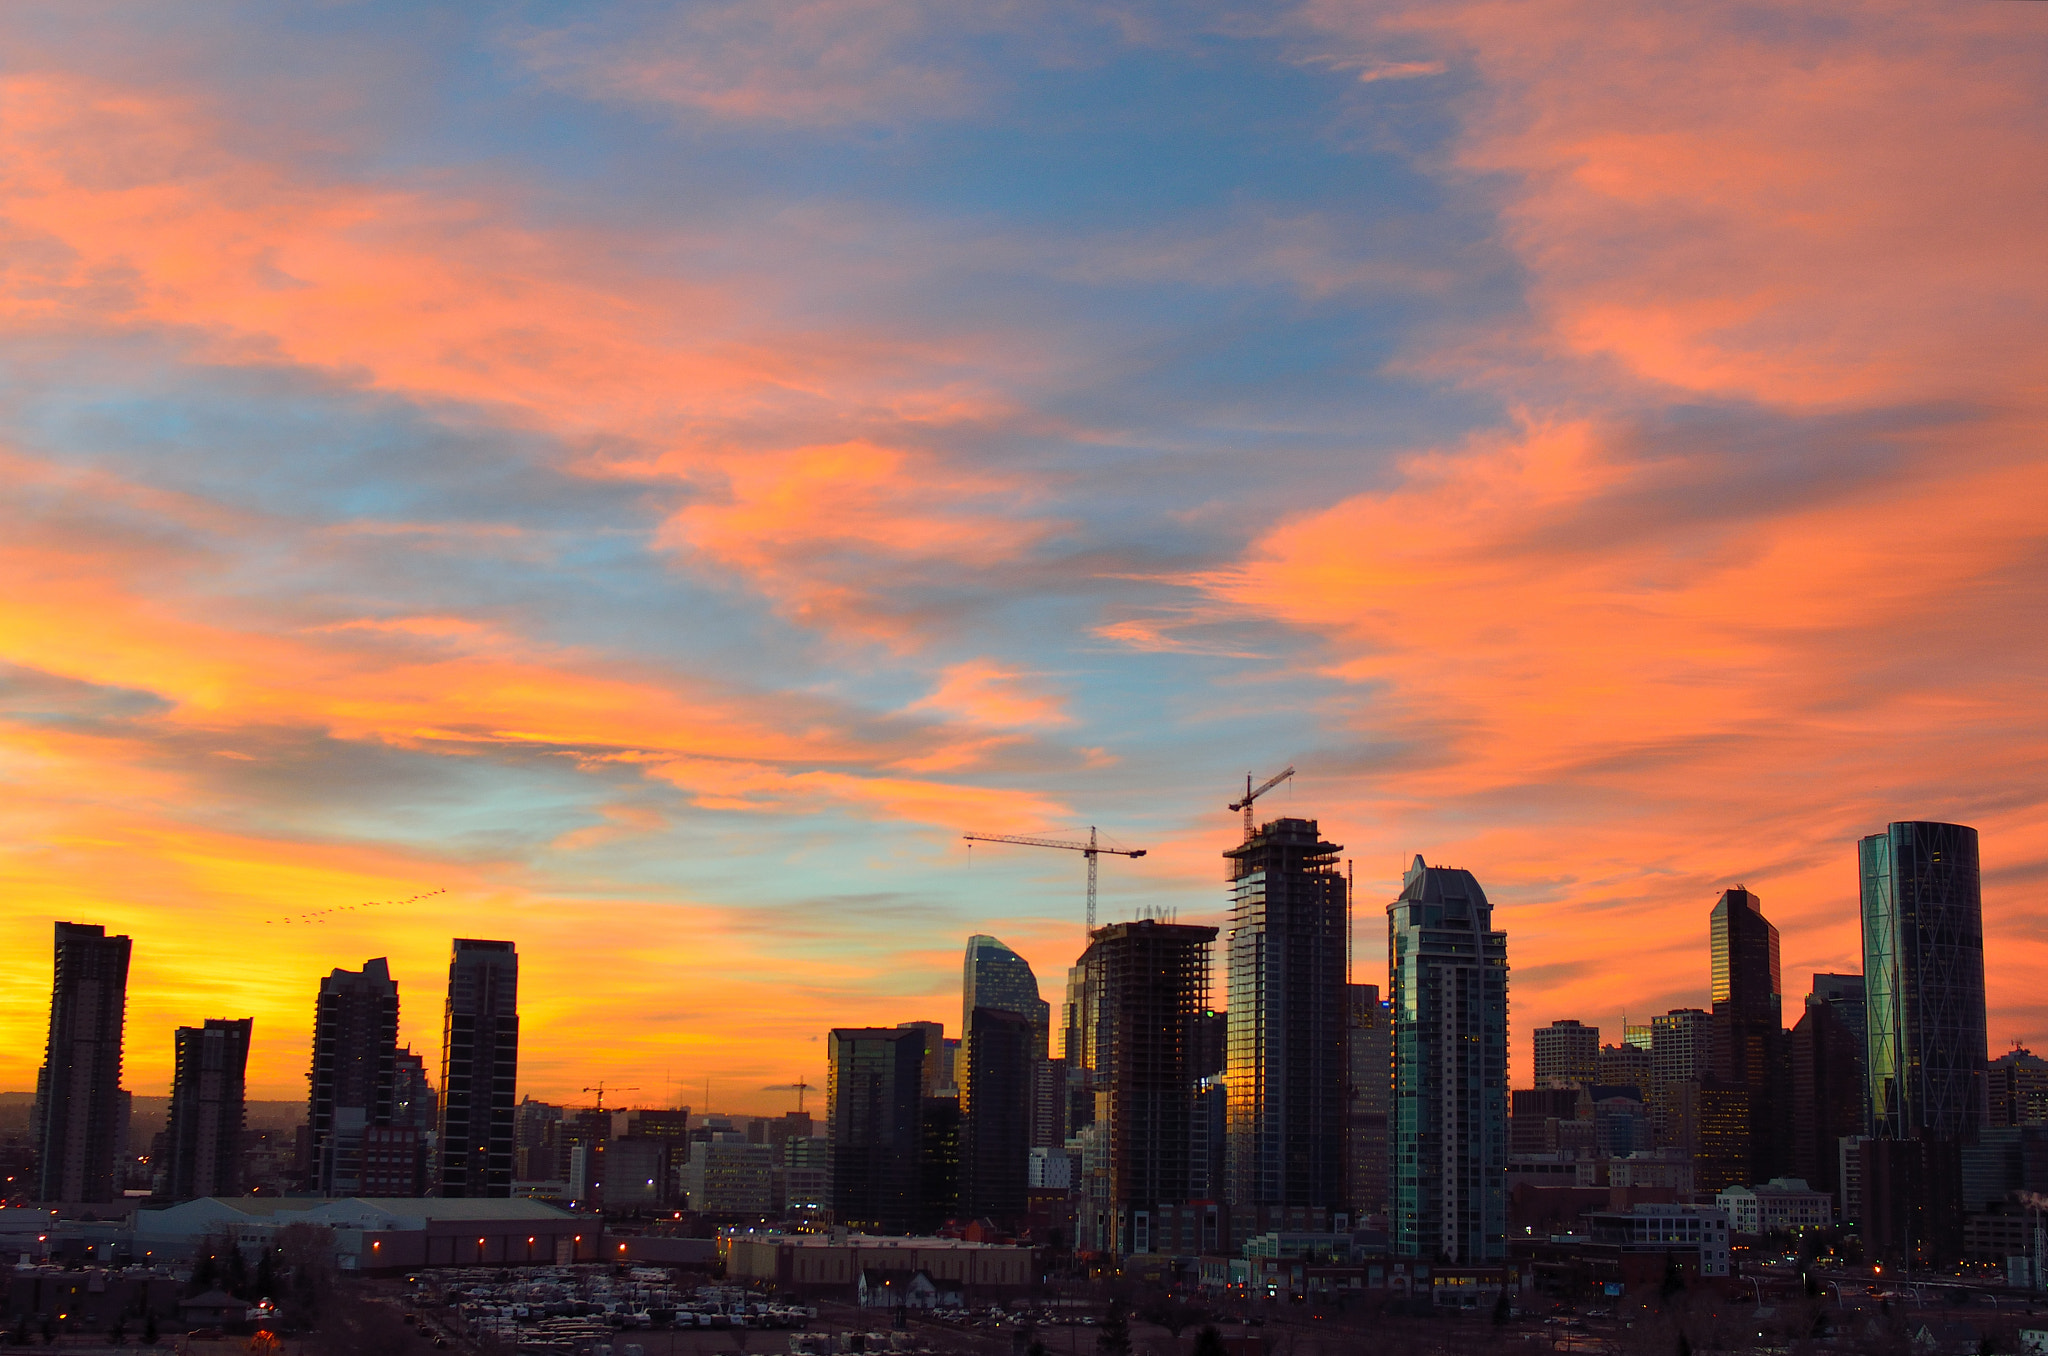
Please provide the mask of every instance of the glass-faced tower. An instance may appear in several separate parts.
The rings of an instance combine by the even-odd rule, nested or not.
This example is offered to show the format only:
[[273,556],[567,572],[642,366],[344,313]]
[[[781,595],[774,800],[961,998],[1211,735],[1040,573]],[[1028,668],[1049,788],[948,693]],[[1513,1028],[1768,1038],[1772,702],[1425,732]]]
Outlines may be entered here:
[[1868,1060],[1867,1069],[1873,1136],[1882,1139],[1974,1140],[1987,1117],[1987,1045],[1982,918],[1977,830],[1938,822],[1897,822],[1859,842]]
[[1506,1251],[1506,1166],[1508,1146],[1507,983],[1506,933],[1492,930],[1490,906],[1479,884],[1468,870],[1427,866],[1418,854],[1404,878],[1402,893],[1388,908],[1395,1097],[1390,1118],[1389,1244],[1396,1255],[1471,1264],[1503,1259]]

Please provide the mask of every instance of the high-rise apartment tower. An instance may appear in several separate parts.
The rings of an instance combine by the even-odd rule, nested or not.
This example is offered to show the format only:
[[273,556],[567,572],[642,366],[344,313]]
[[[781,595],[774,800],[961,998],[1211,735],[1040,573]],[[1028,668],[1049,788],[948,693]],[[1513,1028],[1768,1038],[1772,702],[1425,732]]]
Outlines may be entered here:
[[1232,863],[1232,905],[1227,942],[1227,1129],[1225,1191],[1236,1233],[1262,1232],[1272,1208],[1303,1207],[1337,1213],[1345,1208],[1343,1128],[1348,1082],[1343,1046],[1350,1005],[1348,982],[1349,917],[1346,881],[1337,866],[1341,846],[1322,840],[1316,821],[1284,817],[1270,822],[1224,856]]
[[1405,876],[1401,894],[1388,908],[1394,1058],[1389,1243],[1397,1255],[1470,1264],[1501,1260],[1505,1255],[1508,1134],[1508,970],[1506,933],[1493,930],[1490,905],[1476,879],[1466,870],[1427,866],[1418,854]]
[[241,1139],[245,1121],[245,1074],[253,1021],[246,1019],[206,1019],[202,1027],[178,1027],[174,1039],[174,1077],[165,1140],[168,1159],[164,1180],[172,1200],[241,1195]]
[[517,957],[513,942],[455,938],[452,949],[444,1023],[444,1041],[441,1073],[438,1192],[445,1197],[510,1197],[513,1177],[518,1042]]
[[1090,1236],[1119,1254],[1150,1252],[1163,1242],[1158,1229],[1167,1207],[1177,1209],[1190,1203],[1198,1129],[1194,1121],[1200,1070],[1200,1024],[1208,1002],[1209,955],[1217,929],[1145,919],[1096,929],[1081,960],[1084,1010],[1079,1014],[1078,1051],[1095,1096],[1096,1123],[1107,1140],[1106,1190],[1099,1204],[1107,1219],[1083,1222]]
[[129,936],[107,936],[103,926],[56,922],[53,982],[45,1062],[38,1079],[34,1124],[40,1160],[39,1199],[54,1202],[103,1202],[115,1199],[123,1188],[116,1152],[125,1132],[125,1097],[121,1089],[125,993],[132,944]]
[[320,1195],[357,1196],[364,1191],[364,1141],[371,1129],[391,1124],[394,1066],[399,1018],[399,990],[383,957],[367,961],[359,972],[337,968],[321,982],[316,1007],[307,1127],[313,1155],[309,1184]]

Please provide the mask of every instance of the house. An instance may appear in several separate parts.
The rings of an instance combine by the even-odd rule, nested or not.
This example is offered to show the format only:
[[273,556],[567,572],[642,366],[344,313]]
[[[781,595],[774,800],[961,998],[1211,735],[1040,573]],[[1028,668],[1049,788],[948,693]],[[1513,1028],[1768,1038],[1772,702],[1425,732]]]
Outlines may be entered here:
[[962,1307],[962,1294],[956,1284],[943,1289],[924,1269],[890,1268],[867,1268],[862,1271],[857,1287],[857,1303],[864,1308],[902,1308],[918,1310]]
[[1964,1322],[1924,1322],[1909,1330],[1908,1339],[1911,1349],[1917,1353],[1929,1353],[1935,1356],[1975,1356],[1981,1348],[1981,1337],[1974,1325]]

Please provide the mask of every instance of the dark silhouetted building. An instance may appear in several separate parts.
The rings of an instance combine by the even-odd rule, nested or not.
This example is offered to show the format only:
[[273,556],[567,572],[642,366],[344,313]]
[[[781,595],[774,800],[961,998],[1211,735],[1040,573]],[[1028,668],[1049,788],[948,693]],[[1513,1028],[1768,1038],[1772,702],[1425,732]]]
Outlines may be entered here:
[[1561,1146],[1558,1126],[1578,1120],[1580,1090],[1567,1087],[1540,1087],[1533,1089],[1518,1089],[1511,1092],[1510,1154],[1529,1155],[1557,1152]]
[[1505,1258],[1508,1081],[1507,1046],[1508,970],[1506,933],[1492,929],[1490,904],[1476,879],[1466,870],[1427,866],[1418,854],[1405,876],[1401,894],[1388,908],[1395,1095],[1391,1114],[1389,1248],[1398,1255],[1472,1265]]
[[1759,897],[1740,886],[1725,891],[1710,912],[1712,1022],[1711,1026],[1712,1076],[1724,1084],[1748,1090],[1750,1110],[1747,1183],[1762,1183],[1789,1172],[1790,1114],[1790,1068],[1784,1031],[1779,932],[1762,914]]
[[1587,1086],[1597,1081],[1600,1038],[1599,1028],[1586,1026],[1574,1019],[1558,1020],[1533,1030],[1533,1086],[1575,1088]]
[[510,1197],[513,1178],[519,1021],[517,1010],[518,965],[515,945],[509,941],[454,939],[444,1017],[444,1042],[441,1076],[437,1192],[442,1197]]
[[237,1019],[207,1019],[200,1028],[182,1027],[175,1030],[173,1086],[164,1141],[167,1160],[165,1175],[169,1196],[176,1200],[242,1194],[241,1155],[245,1116],[245,1076],[253,1019]]
[[976,1007],[970,1010],[962,1048],[967,1073],[960,1081],[960,1114],[962,1121],[962,1192],[966,1214],[1007,1225],[1020,1221],[1025,1213],[1036,1069],[1040,1061],[1035,1054],[1045,1034],[1026,1014],[1000,1008]]
[[828,1037],[827,1119],[831,1143],[833,1213],[837,1223],[854,1230],[882,1234],[906,1234],[917,1225],[924,1189],[919,1167],[926,1130],[925,1103],[922,1086],[927,1034],[920,1028],[834,1028]]
[[383,957],[367,961],[359,972],[336,968],[321,982],[316,1008],[308,1119],[312,1163],[307,1186],[321,1195],[352,1196],[364,1195],[362,1144],[370,1129],[391,1126],[399,1017],[399,991]]
[[1964,826],[1929,822],[1899,822],[1859,842],[1869,1089],[1873,1135],[1879,1139],[1938,1138],[1966,1142],[1973,1140],[1987,1118],[1987,1051],[1982,922],[1977,831]]
[[1317,1208],[1332,1215],[1345,1209],[1343,1125],[1348,1099],[1343,1037],[1349,1020],[1348,957],[1349,929],[1347,885],[1337,865],[1340,846],[1321,839],[1316,821],[1283,817],[1268,823],[1224,856],[1232,863],[1232,905],[1227,942],[1227,1135],[1225,1184],[1233,1231],[1239,1238],[1265,1232],[1287,1218],[1272,1212]]
[[1094,1205],[1106,1218],[1084,1222],[1084,1235],[1121,1255],[1166,1250],[1182,1209],[1191,1203],[1199,1132],[1195,1123],[1199,1032],[1208,997],[1209,957],[1217,929],[1145,919],[1096,929],[1081,960],[1083,1005],[1075,1040],[1095,1098],[1095,1122],[1106,1136],[1105,1192]]
[[1863,982],[1860,975],[1816,974],[1800,1020],[1791,1033],[1792,1139],[1789,1157],[1792,1175],[1835,1195],[1838,1210],[1844,1205],[1840,1168],[1840,1140],[1867,1132]]
[[[1020,1156],[1017,1172],[1024,1173],[1029,1147],[1062,1145],[1065,1131],[1065,1079],[1048,1066],[1051,1005],[1041,997],[1034,972],[1023,958],[992,936],[975,935],[968,940],[963,963],[963,1027],[954,1080],[960,1098],[964,1132],[971,1139],[974,1115],[969,1084],[974,1070],[972,1014],[977,1008],[1012,1013],[1025,1019],[1032,1037],[1027,1055],[1024,1122],[1025,1154]],[[973,1195],[973,1148],[965,1148],[969,1165],[963,1187]]]
[[1989,1063],[1990,1123],[1996,1127],[2048,1125],[2048,1060],[2035,1055],[2028,1049],[2017,1047]]
[[1345,1118],[1345,1201],[1354,1224],[1365,1216],[1384,1216],[1387,1208],[1388,1158],[1388,1107],[1393,1083],[1390,1011],[1375,984],[1349,985],[1349,1011],[1346,1031],[1347,1099]]
[[1654,1124],[1655,1104],[1654,1060],[1647,1041],[1642,1045],[1627,1043],[1602,1046],[1596,1061],[1596,1082],[1608,1086],[1635,1086],[1644,1093],[1646,1104],[1651,1107]]
[[957,1071],[952,1060],[948,1059],[948,1045],[957,1047],[958,1042],[948,1042],[944,1035],[944,1023],[924,1020],[897,1022],[897,1029],[919,1029],[923,1034],[924,1061],[921,1073],[922,1095],[927,1098],[954,1094]]
[[1869,1138],[1860,1143],[1863,1239],[1869,1256],[1893,1263],[1908,1262],[1915,1267],[1947,1267],[1963,1258],[1964,1221],[1961,1144],[1950,1138],[1924,1137],[1903,1139]]
[[127,936],[107,936],[103,926],[59,922],[55,924],[53,984],[45,1062],[39,1074],[34,1116],[39,1160],[39,1200],[98,1203],[118,1198],[124,1185],[120,1151],[126,1135],[126,1098],[121,1088],[125,994],[132,942]]

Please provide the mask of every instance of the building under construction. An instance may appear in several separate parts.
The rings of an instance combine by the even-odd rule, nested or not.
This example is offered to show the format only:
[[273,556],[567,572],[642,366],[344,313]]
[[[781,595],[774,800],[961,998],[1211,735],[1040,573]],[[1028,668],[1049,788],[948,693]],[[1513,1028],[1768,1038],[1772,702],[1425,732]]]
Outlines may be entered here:
[[1348,978],[1348,892],[1337,862],[1341,847],[1323,840],[1313,819],[1281,818],[1265,824],[1225,855],[1231,862],[1232,906],[1228,944],[1226,1194],[1234,1236],[1239,1239],[1274,1229],[1326,1229],[1347,1204],[1344,1188],[1344,1133],[1349,1100],[1345,1048],[1352,1007]]
[[1195,1117],[1201,1019],[1207,1007],[1211,944],[1217,928],[1146,920],[1114,924],[1094,931],[1082,959],[1068,1057],[1084,1067],[1094,1095],[1093,1153],[1084,1149],[1084,1174],[1094,1169],[1081,1229],[1085,1243],[1119,1254],[1197,1250],[1202,1240],[1186,1231],[1197,1136]]

